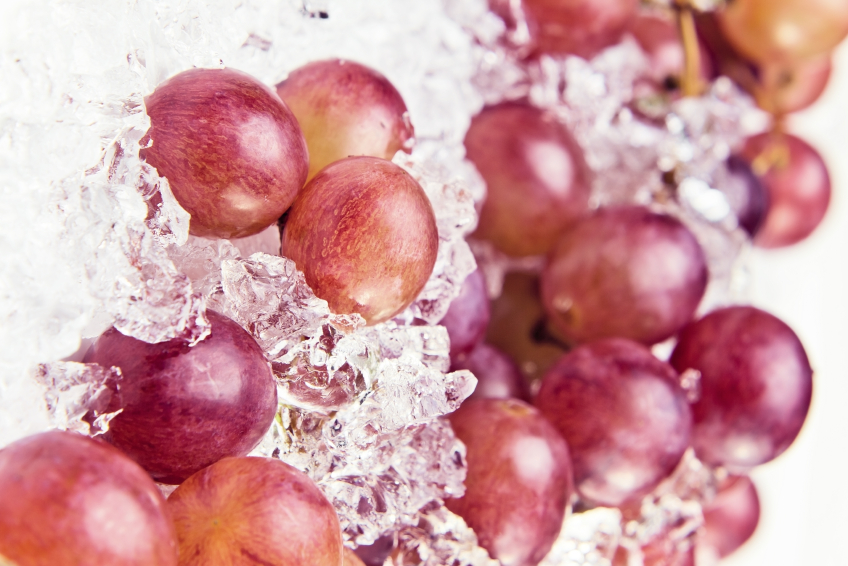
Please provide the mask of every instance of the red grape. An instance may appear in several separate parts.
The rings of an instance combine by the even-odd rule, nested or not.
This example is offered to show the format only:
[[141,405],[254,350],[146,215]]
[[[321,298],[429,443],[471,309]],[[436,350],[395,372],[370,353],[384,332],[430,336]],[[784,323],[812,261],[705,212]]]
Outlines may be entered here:
[[826,88],[832,69],[830,54],[792,66],[769,63],[760,64],[759,75],[763,91],[756,97],[759,105],[764,109],[776,115],[782,115],[800,110],[809,106],[819,98]]
[[424,191],[407,172],[390,162],[373,157],[350,157],[327,166],[306,185],[292,205],[283,235],[283,253],[295,262],[318,297],[327,301],[331,310],[337,314],[360,313],[370,325],[387,320],[404,310],[420,293],[432,272],[436,258],[439,240],[433,209]]
[[535,408],[517,400],[475,399],[464,403],[449,419],[458,438],[466,444],[468,471],[465,496],[457,499],[448,499],[445,503],[448,509],[461,516],[476,533],[480,545],[505,566],[534,566],[547,554],[560,531],[572,490],[572,473],[568,447],[565,442]]
[[150,477],[135,463],[111,446],[71,432],[52,431],[22,439],[0,450],[0,554],[17,566],[81,566],[95,564],[107,566],[177,566],[177,544],[173,524],[164,500]]
[[366,155],[390,160],[398,150],[410,151],[414,134],[405,103],[396,89],[383,75],[363,65],[350,61],[332,59],[310,63],[293,71],[287,79],[277,85],[277,93],[288,105],[296,117],[304,133],[310,156],[309,179],[329,164],[349,156]]
[[211,334],[192,348],[181,338],[158,344],[149,344],[124,335],[112,328],[99,338],[86,355],[85,362],[119,367],[123,373],[109,411],[124,410],[110,422],[110,431],[103,437],[126,453],[143,467],[158,481],[164,483],[179,483],[197,471],[225,457],[244,455],[256,446],[271,425],[277,408],[276,384],[261,349],[247,332],[230,319],[212,311],[206,311],[211,325]]
[[271,225],[286,211],[307,178],[308,154],[303,135],[294,116],[273,90],[246,74],[230,69],[192,69],[179,74],[162,83],[145,101],[151,126],[142,142],[149,141],[152,145],[141,150],[140,155],[168,180],[175,197],[183,208],[191,214],[190,232],[196,236],[228,238],[245,237],[259,232]]
[[562,235],[550,255],[542,279],[542,297],[551,322],[567,339],[582,342],[611,337],[623,337],[652,345],[671,336],[690,320],[705,291],[708,276],[704,254],[696,239],[684,225],[674,218],[652,212],[642,207],[631,206],[601,209],[594,214],[583,219]]
[[721,188],[737,218],[740,227],[746,231],[752,237],[756,235],[763,223],[768,207],[768,199],[765,189],[747,161],[738,155],[731,155],[726,162],[728,175]]
[[737,549],[753,535],[759,521],[760,513],[760,503],[756,489],[752,481],[746,476],[732,476],[721,486],[716,499],[704,508],[704,529],[702,543],[712,548],[721,557],[725,557]]
[[565,351],[563,345],[557,342],[555,338],[547,333],[544,315],[544,310],[539,293],[539,281],[537,276],[529,273],[514,272],[506,274],[501,295],[492,302],[490,323],[486,335],[486,341],[505,353],[518,364],[519,368],[529,381],[539,380],[545,372]]
[[452,365],[452,370],[465,369],[472,371],[478,379],[477,385],[470,398],[513,398],[528,401],[530,397],[527,385],[518,367],[506,354],[487,344],[482,343],[477,345],[471,353]]
[[756,245],[766,248],[776,248],[794,244],[810,235],[823,219],[830,201],[831,184],[826,165],[817,151],[801,139],[785,133],[764,133],[748,139],[742,151],[742,156],[752,164],[754,172],[758,174],[767,192],[769,205],[764,222],[754,240]]
[[465,139],[467,157],[477,168],[487,183],[487,195],[482,207],[476,237],[491,241],[500,251],[513,256],[539,255],[548,251],[561,231],[576,220],[587,208],[590,189],[590,173],[584,160],[582,151],[565,128],[552,114],[528,105],[517,103],[504,103],[485,108],[473,119]]
[[640,0],[521,0],[530,23],[534,41],[539,50],[545,53],[562,54],[574,54],[589,59],[603,49],[619,42],[622,36],[637,15]]
[[277,566],[343,566],[341,530],[335,510],[318,488],[305,474],[278,460],[267,458],[242,457],[223,459],[191,476],[172,493],[167,502],[173,515],[179,544],[180,566],[228,566],[232,564],[273,564]]
[[618,506],[647,494],[674,470],[689,444],[692,421],[692,414],[683,390],[676,381],[677,375],[671,366],[655,358],[645,346],[623,339],[609,339],[581,346],[562,357],[546,374],[535,400],[536,405],[568,442],[574,465],[576,489],[583,498],[599,504]]
[[460,293],[452,302],[444,318],[438,323],[446,327],[450,340],[450,356],[452,360],[462,355],[468,354],[483,337],[490,318],[490,309],[485,280],[480,270],[475,270],[466,279],[461,287]]
[[779,455],[794,441],[806,417],[812,395],[812,371],[801,342],[790,328],[774,316],[752,307],[737,306],[716,310],[682,330],[670,362],[680,372],[690,368],[700,371],[700,399],[693,406],[694,422],[693,445],[699,458],[707,463],[745,469],[771,460]]
[[734,0],[718,13],[718,21],[729,42],[745,56],[758,63],[775,62],[784,63],[822,55],[833,49],[848,33],[848,3],[838,0]]

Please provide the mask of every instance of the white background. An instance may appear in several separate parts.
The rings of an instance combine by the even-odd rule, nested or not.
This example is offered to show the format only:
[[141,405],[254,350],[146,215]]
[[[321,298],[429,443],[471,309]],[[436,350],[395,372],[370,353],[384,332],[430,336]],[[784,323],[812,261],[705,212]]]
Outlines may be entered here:
[[848,41],[837,51],[834,71],[826,92],[814,106],[791,117],[789,131],[803,138],[819,150],[830,168],[833,192],[830,208],[821,226],[805,241],[784,250],[756,250],[751,267],[754,305],[771,312],[792,326],[804,344],[814,370],[814,394],[810,413],[797,441],[778,459],[755,470],[752,475],[760,493],[762,512],[759,528],[749,543],[724,561],[722,566],[846,566],[848,562],[848,529],[848,336],[848,193]]

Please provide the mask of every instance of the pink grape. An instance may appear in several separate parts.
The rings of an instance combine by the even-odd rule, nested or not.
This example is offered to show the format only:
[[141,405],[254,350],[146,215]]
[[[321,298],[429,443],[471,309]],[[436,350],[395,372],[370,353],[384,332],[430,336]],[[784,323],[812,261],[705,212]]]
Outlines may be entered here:
[[639,0],[523,0],[522,4],[529,20],[537,48],[543,53],[560,54],[572,54],[589,59],[605,48],[618,43],[637,15],[639,4]]
[[142,142],[151,144],[140,152],[140,156],[167,178],[174,195],[182,207],[191,214],[190,232],[197,237],[238,238],[258,233],[272,224],[287,210],[305,181],[308,168],[308,155],[305,140],[295,117],[274,91],[247,74],[230,69],[193,69],[178,74],[159,85],[144,101],[152,124]]
[[278,460],[267,458],[242,457],[224,459],[192,475],[169,496],[168,505],[173,515],[179,544],[180,566],[228,566],[232,564],[273,564],[277,566],[343,566],[341,530],[335,510],[315,484],[305,474]]
[[760,502],[755,486],[748,476],[731,476],[722,485],[715,499],[704,507],[704,532],[700,543],[710,547],[722,558],[735,551],[751,537],[756,529],[760,516]]
[[452,370],[465,369],[470,370],[478,378],[478,383],[470,398],[513,398],[528,401],[530,397],[527,385],[519,368],[506,354],[487,344],[481,342],[471,352],[452,365]]
[[812,391],[812,371],[800,340],[786,324],[768,313],[752,307],[738,306],[716,310],[687,326],[681,333],[670,362],[680,372],[690,368],[700,371],[700,399],[693,406],[694,423],[693,445],[699,458],[712,465],[722,465],[735,469],[747,469],[774,459],[792,443],[799,432],[808,412]]
[[677,374],[671,366],[655,358],[645,346],[625,339],[608,339],[581,346],[562,357],[546,374],[535,400],[536,406],[566,440],[571,451],[577,492],[586,500],[603,505],[619,506],[646,495],[673,471],[689,444],[692,425],[692,414],[684,392],[677,382]]
[[551,114],[531,106],[518,103],[504,103],[484,109],[473,120],[464,140],[468,159],[474,163],[486,182],[487,192],[475,237],[490,241],[501,251],[512,256],[540,255],[547,252],[563,229],[574,222],[587,209],[590,187],[590,172],[584,160],[582,151],[565,127]]
[[762,85],[762,92],[757,98],[758,104],[764,109],[776,115],[782,115],[801,110],[808,107],[818,99],[824,91],[828,83],[832,70],[831,58],[829,54],[824,56],[809,60],[793,65],[783,65],[772,63],[765,63],[760,66],[759,71],[760,81]]
[[486,342],[496,347],[514,360],[528,381],[538,381],[545,372],[565,351],[565,347],[547,332],[544,308],[541,301],[538,275],[520,272],[511,272],[506,274],[501,295],[491,303],[491,317],[486,336]]
[[823,55],[835,48],[848,33],[848,3],[829,0],[734,0],[718,13],[718,21],[729,42],[744,55],[757,63],[776,62],[783,63],[797,61]]
[[572,471],[568,447],[565,442],[535,408],[518,400],[478,399],[467,401],[449,417],[457,437],[466,444],[468,471],[465,494],[462,498],[445,500],[447,508],[461,516],[477,535],[480,545],[505,566],[535,566],[549,551],[561,528],[572,490]]
[[114,387],[115,392],[110,411],[124,409],[110,424],[110,431],[103,437],[136,461],[159,482],[177,484],[199,470],[225,457],[245,455],[256,446],[270,427],[277,409],[276,383],[262,351],[253,338],[235,322],[213,311],[206,311],[211,325],[211,334],[192,348],[181,338],[153,345],[124,335],[113,328],[100,336],[86,355],[85,362],[120,367],[123,377]]
[[756,245],[766,248],[784,247],[799,242],[811,234],[824,218],[829,205],[831,193],[831,182],[826,165],[816,150],[799,138],[785,133],[765,133],[747,139],[741,154],[752,166],[766,189],[769,205],[764,222],[754,240]]
[[293,112],[303,131],[310,155],[309,178],[329,164],[349,156],[366,155],[390,160],[399,149],[410,153],[415,134],[405,103],[396,88],[380,73],[356,62],[338,59],[311,62],[293,71],[288,78],[276,86],[277,93]]
[[642,206],[604,208],[580,221],[562,235],[549,256],[542,278],[542,298],[552,324],[568,340],[584,342],[610,337],[624,337],[650,345],[672,336],[690,320],[705,291],[708,275],[703,251],[691,232],[679,220],[652,212]]
[[295,262],[316,295],[328,302],[331,310],[337,314],[360,313],[370,325],[390,319],[405,309],[420,293],[432,272],[437,255],[439,239],[433,209],[423,189],[407,172],[390,162],[372,157],[351,157],[331,164],[314,177],[300,193],[291,208],[283,235],[283,253]]
[[466,355],[483,339],[490,317],[490,309],[485,280],[481,271],[475,270],[466,278],[461,287],[459,295],[452,302],[444,318],[438,323],[446,327],[450,340],[450,356],[453,361],[459,356]]
[[[680,79],[684,71],[685,61],[684,52],[677,24],[671,19],[649,14],[643,14],[636,18],[630,30],[633,35],[648,58],[649,76],[656,84],[667,85],[679,85]],[[706,83],[713,75],[711,60],[705,47],[699,42],[699,52],[700,77]]]
[[109,445],[71,432],[52,431],[21,439],[0,450],[0,564],[3,556],[16,566],[82,566],[96,564],[107,566],[177,566],[177,541],[170,514],[162,497],[153,481],[137,464]]

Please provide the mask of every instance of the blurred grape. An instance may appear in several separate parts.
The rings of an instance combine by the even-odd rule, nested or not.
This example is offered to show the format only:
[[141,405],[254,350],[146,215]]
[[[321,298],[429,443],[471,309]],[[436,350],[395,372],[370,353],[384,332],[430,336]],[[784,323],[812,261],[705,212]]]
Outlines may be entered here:
[[689,444],[692,425],[692,414],[684,392],[677,382],[677,374],[671,366],[655,358],[645,346],[625,339],[609,339],[581,346],[562,357],[546,374],[535,400],[536,405],[568,442],[573,462],[576,488],[582,498],[597,504],[618,506],[646,495],[674,470]]
[[531,32],[538,48],[542,53],[559,54],[572,54],[589,59],[603,49],[619,42],[622,36],[636,16],[640,0],[523,0],[522,3],[531,25]]
[[305,186],[292,206],[283,234],[283,253],[297,264],[316,296],[327,301],[335,314],[359,313],[371,325],[390,319],[405,309],[420,293],[433,270],[438,249],[439,240],[433,208],[420,185],[404,170],[390,162],[372,157],[351,157],[334,163],[325,168]]
[[542,296],[546,311],[553,326],[569,340],[584,342],[610,337],[624,337],[650,345],[671,337],[691,319],[704,293],[708,277],[704,253],[694,236],[680,221],[668,216],[654,213],[643,207],[631,206],[601,209],[580,221],[562,235],[549,256],[542,278]]
[[759,76],[762,89],[761,93],[754,93],[757,101],[761,108],[778,116],[801,110],[808,107],[818,99],[824,91],[828,83],[832,69],[830,54],[793,65],[784,65],[767,62],[760,65],[759,70]]
[[485,280],[482,273],[479,269],[471,273],[462,284],[459,295],[452,301],[446,315],[438,324],[446,327],[450,340],[450,354],[451,360],[456,360],[460,356],[469,354],[482,339],[485,333],[490,317],[490,309]]
[[178,74],[159,85],[145,101],[151,125],[143,141],[151,145],[141,149],[140,155],[168,180],[174,195],[184,209],[191,214],[190,232],[196,236],[226,238],[243,237],[258,233],[274,223],[287,210],[306,179],[308,160],[306,144],[294,115],[272,90],[249,75],[230,69],[192,69]]
[[700,372],[700,398],[693,406],[694,426],[693,445],[699,458],[709,464],[744,470],[771,460],[780,455],[794,441],[806,417],[812,395],[812,372],[803,347],[795,333],[785,324],[774,316],[753,307],[736,306],[716,310],[686,327],[681,333],[670,362],[680,373],[690,368]]
[[513,256],[537,255],[546,253],[556,240],[558,234],[587,210],[590,187],[590,172],[584,160],[582,151],[565,127],[551,114],[529,105],[509,102],[485,108],[473,119],[465,138],[467,157],[477,168],[486,182],[487,190],[475,236],[492,242],[500,251]]
[[768,209],[768,198],[765,188],[746,160],[738,155],[731,155],[726,162],[728,176],[721,188],[738,220],[739,226],[743,229],[752,237],[756,235],[762,226]]
[[225,457],[245,455],[257,445],[270,427],[277,409],[276,383],[262,351],[250,334],[230,319],[213,311],[206,311],[212,333],[193,347],[180,338],[157,344],[149,344],[124,335],[113,328],[101,335],[86,355],[85,362],[120,367],[123,378],[112,385],[115,393],[108,411],[123,410],[112,422],[104,438],[136,461],[158,482],[178,484],[197,471]]
[[572,471],[568,448],[565,442],[535,408],[518,400],[476,399],[466,402],[448,417],[457,436],[466,445],[468,470],[465,495],[461,498],[445,500],[447,508],[461,516],[477,535],[480,545],[505,566],[535,566],[547,554],[560,531],[572,490]]
[[[685,64],[684,52],[677,23],[671,19],[652,14],[640,14],[635,20],[630,30],[633,35],[648,58],[648,66],[649,78],[656,84],[668,87],[678,88]],[[713,75],[711,59],[704,46],[699,42],[699,62],[700,78],[707,83]]]
[[318,488],[305,474],[278,460],[267,458],[245,457],[224,459],[202,470],[185,481],[169,496],[168,505],[173,515],[179,544],[180,566],[226,566],[232,564],[273,564],[277,566],[341,566],[343,549],[339,522],[335,510]]
[[734,552],[751,537],[756,529],[760,516],[760,502],[755,486],[748,476],[730,476],[720,487],[716,498],[704,508],[704,519],[705,523],[702,538],[698,544],[709,546],[722,558]]
[[764,221],[754,240],[756,245],[766,248],[775,248],[791,245],[802,240],[811,234],[823,219],[830,203],[831,183],[827,167],[817,151],[801,139],[789,134],[776,132],[761,134],[748,139],[740,153],[751,165],[753,170],[759,177],[767,192],[769,205]]
[[287,78],[276,86],[277,93],[293,112],[304,133],[309,152],[309,179],[329,164],[349,156],[371,156],[391,160],[398,150],[410,152],[414,138],[414,131],[403,99],[393,85],[380,73],[356,62],[339,59],[312,62],[291,72]]
[[526,382],[519,368],[506,354],[487,344],[482,343],[477,345],[471,353],[463,357],[452,365],[452,370],[466,369],[474,373],[478,380],[476,388],[469,398],[512,398],[529,401],[530,396]]
[[17,566],[72,566],[94,564],[109,566],[177,566],[177,542],[170,514],[162,497],[153,481],[137,464],[109,445],[71,432],[52,431],[21,439],[0,450],[0,554]]

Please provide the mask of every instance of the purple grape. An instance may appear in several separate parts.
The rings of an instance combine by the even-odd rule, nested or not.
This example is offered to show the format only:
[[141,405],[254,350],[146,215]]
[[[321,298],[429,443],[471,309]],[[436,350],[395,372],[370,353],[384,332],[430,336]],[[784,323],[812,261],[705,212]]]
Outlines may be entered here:
[[581,346],[561,358],[547,373],[534,403],[567,441],[571,451],[577,492],[586,500],[603,505],[619,506],[646,495],[674,470],[689,444],[692,421],[692,413],[672,367],[654,357],[644,345],[622,339],[609,339]]
[[768,209],[768,196],[762,183],[753,171],[749,163],[743,158],[737,155],[731,155],[727,161],[727,169],[730,177],[726,180],[726,185],[722,187],[723,192],[728,196],[728,200],[738,220],[739,226],[745,230],[750,236],[754,237],[762,226]]
[[483,339],[490,317],[490,309],[485,280],[479,269],[471,273],[464,281],[459,294],[452,302],[447,313],[439,323],[446,327],[450,340],[450,356],[453,361],[459,356],[468,354]]
[[590,187],[590,173],[580,148],[566,129],[552,114],[526,104],[504,103],[485,108],[473,119],[465,139],[467,158],[474,163],[486,182],[488,192],[481,211],[476,236],[492,242],[502,252],[514,256],[540,255],[547,252],[563,229],[574,222],[587,209]]
[[483,343],[477,345],[471,353],[463,357],[452,365],[452,370],[465,369],[469,370],[477,377],[478,381],[476,388],[470,398],[512,398],[529,401],[530,397],[527,385],[519,368],[506,354],[487,344]]
[[110,411],[124,409],[110,424],[110,431],[103,437],[136,461],[159,482],[177,484],[199,470],[225,457],[245,455],[257,445],[272,423],[277,407],[276,383],[262,351],[253,338],[235,322],[213,311],[207,311],[212,333],[192,348],[183,340],[177,339],[157,344],[149,344],[124,335],[113,328],[101,335],[86,355],[85,362],[120,367],[123,377],[117,384]]
[[481,546],[505,566],[534,566],[547,554],[560,531],[572,490],[572,472],[568,448],[565,442],[535,408],[517,400],[477,399],[466,402],[449,417],[457,437],[466,444],[468,469],[465,495],[458,499],[448,499],[445,503],[448,509],[461,516],[476,533]]
[[594,214],[583,219],[562,235],[550,255],[542,277],[542,297],[552,325],[568,339],[579,343],[610,337],[623,337],[650,345],[672,336],[691,319],[705,291],[708,275],[704,253],[694,236],[682,223],[671,217],[654,213],[643,207],[632,206],[600,209]]
[[774,459],[792,443],[801,429],[810,405],[812,390],[812,372],[803,346],[793,331],[776,317],[753,307],[738,306],[720,309],[689,325],[682,331],[670,362],[680,372],[690,368],[701,372],[700,399],[693,406],[694,422],[693,445],[699,458],[712,465],[722,465],[737,469],[746,469]]

